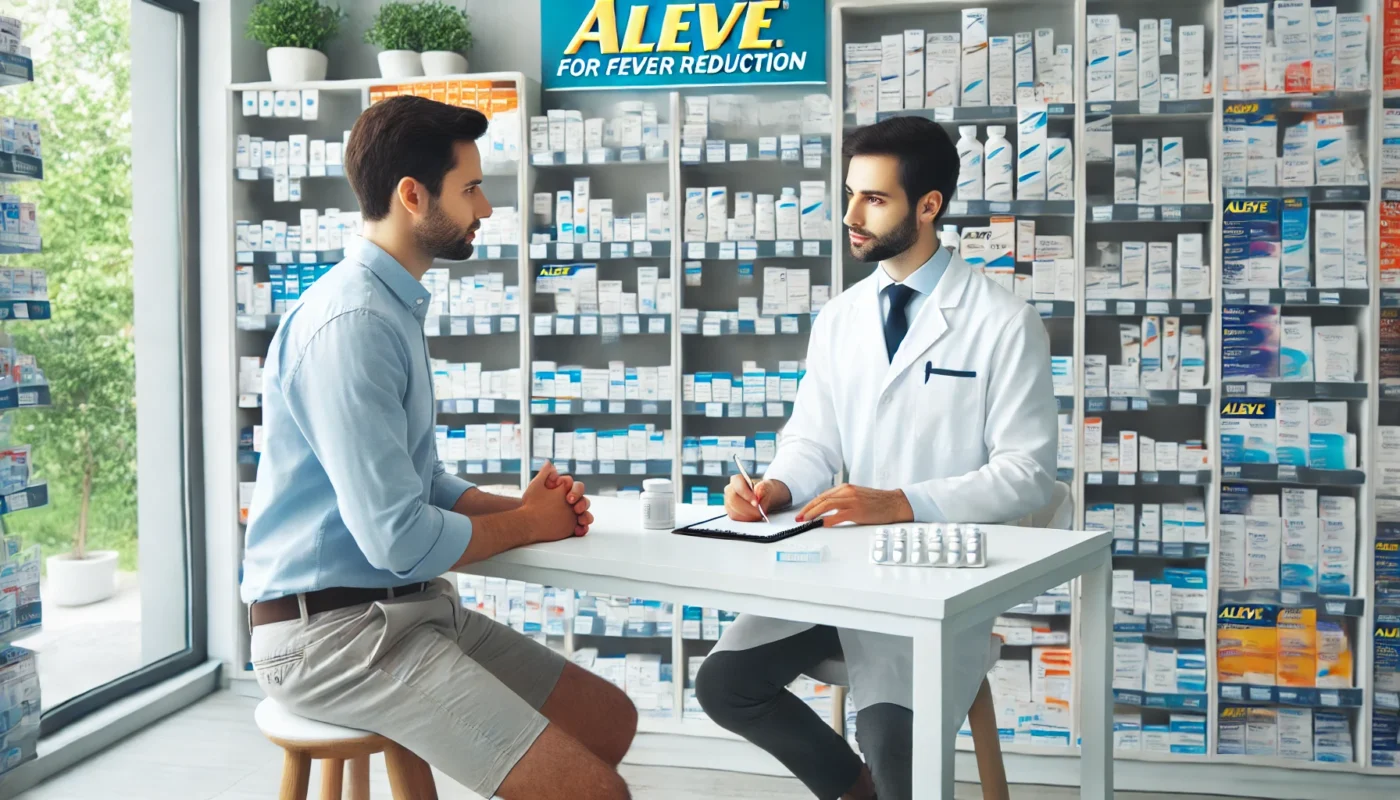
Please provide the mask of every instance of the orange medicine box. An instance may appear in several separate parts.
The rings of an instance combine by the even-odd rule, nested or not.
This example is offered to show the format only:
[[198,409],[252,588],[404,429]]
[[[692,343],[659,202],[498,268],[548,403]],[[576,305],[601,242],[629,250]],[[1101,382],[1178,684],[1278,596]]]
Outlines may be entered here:
[[1276,680],[1278,643],[1277,630],[1278,606],[1265,604],[1228,604],[1221,606],[1217,616],[1217,669],[1219,682],[1264,685],[1274,685]]
[[1301,687],[1314,687],[1317,671],[1317,614],[1315,609],[1285,608],[1279,610],[1277,620],[1277,642],[1278,650],[1276,678],[1278,686]]

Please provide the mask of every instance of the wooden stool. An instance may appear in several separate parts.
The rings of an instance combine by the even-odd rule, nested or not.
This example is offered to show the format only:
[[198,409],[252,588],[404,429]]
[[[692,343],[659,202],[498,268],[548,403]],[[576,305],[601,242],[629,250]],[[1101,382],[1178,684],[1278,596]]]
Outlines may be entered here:
[[345,764],[349,762],[350,772],[348,800],[370,800],[369,783],[369,756],[384,752],[393,800],[437,800],[435,782],[429,765],[416,755],[383,737],[372,733],[311,720],[289,712],[272,698],[266,698],[255,709],[255,722],[267,738],[284,749],[285,757],[279,800],[307,800],[312,759],[322,761],[322,785],[321,800],[341,800]]

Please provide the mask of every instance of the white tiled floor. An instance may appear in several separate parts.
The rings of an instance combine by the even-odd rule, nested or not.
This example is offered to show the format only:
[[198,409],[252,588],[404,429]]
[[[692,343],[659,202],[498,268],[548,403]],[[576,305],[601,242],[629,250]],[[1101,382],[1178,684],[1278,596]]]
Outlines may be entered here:
[[[282,751],[262,737],[253,723],[254,700],[222,691],[148,728],[111,749],[25,793],[15,800],[268,800],[277,796],[282,763]],[[719,798],[752,798],[756,800],[797,800],[810,797],[795,780],[763,777],[724,772],[624,766],[622,770],[636,800],[715,800]],[[1038,786],[1015,787],[1015,800],[1068,800],[1078,797],[1078,791]],[[474,795],[438,773],[440,800],[480,800]],[[382,760],[372,761],[372,796],[378,800],[390,797]],[[1188,800],[1181,795],[1118,794],[1126,800]],[[957,800],[977,800],[982,796],[976,785],[958,784]],[[318,797],[318,775],[313,772],[310,797]]]

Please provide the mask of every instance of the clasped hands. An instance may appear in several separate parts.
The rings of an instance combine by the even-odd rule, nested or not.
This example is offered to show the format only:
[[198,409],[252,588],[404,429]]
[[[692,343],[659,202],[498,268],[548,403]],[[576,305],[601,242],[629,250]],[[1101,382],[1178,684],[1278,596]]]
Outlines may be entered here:
[[574,480],[571,476],[559,473],[553,462],[546,462],[527,487],[522,498],[522,508],[527,511],[538,541],[545,542],[586,535],[594,520],[583,482]]
[[[819,519],[828,527],[848,522],[863,525],[889,524],[914,521],[913,511],[903,490],[880,490],[846,484],[841,484],[820,494],[805,505],[797,514],[797,522]],[[753,522],[761,519],[759,508],[766,512],[787,507],[792,501],[790,490],[783,482],[776,480],[761,480],[751,491],[743,476],[734,475],[725,490],[725,510],[729,517],[737,521]]]

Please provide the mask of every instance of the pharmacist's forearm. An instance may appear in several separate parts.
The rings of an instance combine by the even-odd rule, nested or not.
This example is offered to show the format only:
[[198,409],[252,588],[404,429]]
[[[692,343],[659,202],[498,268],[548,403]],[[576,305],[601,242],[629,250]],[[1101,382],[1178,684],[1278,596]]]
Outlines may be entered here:
[[535,543],[534,532],[524,511],[518,508],[513,510],[471,517],[472,535],[465,552],[452,569],[459,570],[471,563],[482,561],[509,550]]
[[474,487],[462,494],[454,505],[452,511],[465,516],[472,517],[515,510],[521,508],[521,501],[517,498],[507,497],[486,492]]

